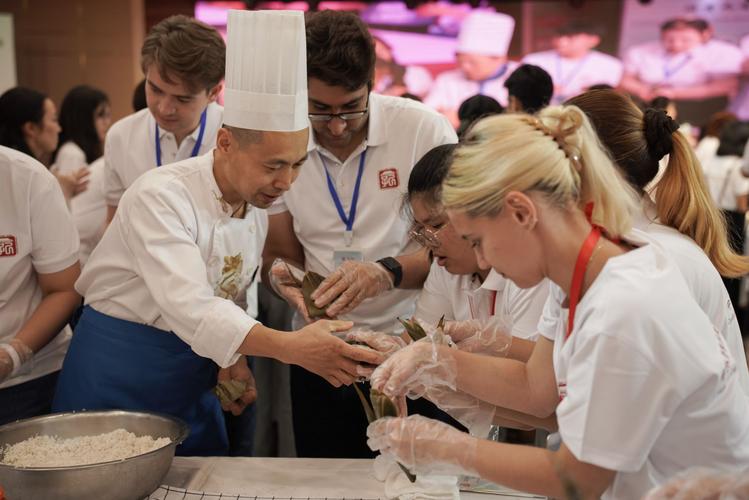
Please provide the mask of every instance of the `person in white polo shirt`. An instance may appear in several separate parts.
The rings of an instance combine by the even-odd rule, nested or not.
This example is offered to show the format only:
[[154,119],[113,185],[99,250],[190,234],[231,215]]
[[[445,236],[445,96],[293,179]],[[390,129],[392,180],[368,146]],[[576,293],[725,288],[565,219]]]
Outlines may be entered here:
[[705,44],[704,21],[676,18],[664,22],[660,29],[660,40],[634,46],[628,50],[624,60],[624,73],[620,84],[623,89],[648,102],[659,95],[678,100],[697,100],[734,94],[737,87],[737,76],[740,71],[741,58],[739,49],[727,50],[723,43],[719,55],[711,45]]
[[[267,271],[276,258],[331,278],[324,287],[342,285],[346,292],[338,299],[324,295],[315,297],[321,306],[329,305],[328,316],[354,321],[356,325],[393,333],[398,324],[396,318],[412,314],[417,291],[409,288],[420,287],[429,271],[427,255],[408,239],[408,222],[399,214],[410,170],[422,155],[437,145],[457,142],[456,134],[445,118],[422,104],[409,99],[379,95],[371,92],[375,60],[374,42],[365,24],[354,14],[323,10],[307,20],[308,83],[310,116],[312,131],[308,148],[308,158],[296,183],[271,210],[269,233],[263,260]],[[300,456],[333,456],[342,457],[371,456],[365,444],[361,406],[353,389],[336,391],[292,366],[292,392],[297,452]],[[275,287],[299,312],[298,322],[307,314],[298,288],[281,285]],[[275,266],[271,282],[278,281],[276,271],[285,271],[283,266]]]
[[601,35],[597,28],[587,23],[574,21],[561,27],[552,39],[553,50],[532,53],[525,56],[523,62],[541,67],[551,75],[554,85],[553,104],[558,104],[586,90],[591,86],[597,84],[605,84],[615,87],[619,84],[622,73],[622,61],[612,56],[593,49],[601,43]]
[[[228,25],[229,54],[234,56],[227,72],[225,123],[219,131],[216,148],[209,153],[144,173],[126,192],[113,221],[75,286],[87,300],[66,358],[55,397],[54,408],[61,411],[117,408],[163,412],[183,419],[191,426],[189,438],[176,449],[183,455],[214,455],[227,453],[227,435],[220,404],[212,390],[218,380],[251,380],[244,355],[260,355],[302,365],[334,385],[349,384],[356,378],[357,362],[379,364],[380,355],[349,345],[330,333],[351,327],[351,323],[322,321],[291,334],[266,328],[245,312],[245,292],[258,272],[268,224],[265,209],[290,187],[306,158],[308,134],[303,14],[290,11],[230,11]],[[254,387],[248,386],[238,399],[223,406],[237,416],[254,397]],[[244,43],[251,33],[253,44]]]
[[0,425],[16,420],[45,414],[50,411],[56,382],[72,333],[66,322],[81,302],[73,286],[80,273],[78,258],[78,235],[57,180],[41,163],[27,155],[0,145]]
[[107,220],[111,221],[120,199],[127,188],[141,175],[148,170],[180,160],[204,154],[214,148],[217,132],[222,122],[223,108],[215,102],[221,88],[221,81],[224,75],[225,47],[223,39],[217,31],[203,23],[183,15],[176,15],[165,19],[153,27],[144,41],[141,51],[141,66],[146,78],[145,90],[148,107],[115,123],[107,133],[105,145],[105,187],[108,210]]
[[474,95],[480,94],[492,97],[505,107],[508,103],[504,82],[519,64],[507,59],[508,50],[514,31],[514,19],[506,14],[482,11],[478,11],[467,15],[461,26],[456,51],[457,69],[445,72],[439,75],[424,102],[447,116],[456,129],[459,123],[457,111],[463,101]]

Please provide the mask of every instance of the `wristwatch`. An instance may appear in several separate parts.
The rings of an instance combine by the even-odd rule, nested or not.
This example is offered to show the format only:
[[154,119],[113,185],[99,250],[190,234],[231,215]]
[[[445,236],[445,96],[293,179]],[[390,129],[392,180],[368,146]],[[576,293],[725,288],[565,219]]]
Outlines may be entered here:
[[375,261],[380,264],[389,272],[393,275],[393,284],[394,288],[399,286],[402,280],[403,276],[403,272],[401,264],[393,257],[386,257]]

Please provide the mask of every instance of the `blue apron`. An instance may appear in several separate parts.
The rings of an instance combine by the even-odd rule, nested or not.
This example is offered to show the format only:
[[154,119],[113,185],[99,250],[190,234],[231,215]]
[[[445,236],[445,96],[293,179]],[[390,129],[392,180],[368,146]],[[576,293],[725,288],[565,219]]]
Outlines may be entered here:
[[199,356],[176,335],[153,327],[108,316],[86,306],[76,328],[64,362],[53,404],[53,411],[60,411],[117,409],[160,412],[183,419],[190,425],[190,436],[176,449],[178,456],[215,456],[226,455],[228,451],[228,438],[220,403],[211,390],[215,386],[218,367],[212,360]]

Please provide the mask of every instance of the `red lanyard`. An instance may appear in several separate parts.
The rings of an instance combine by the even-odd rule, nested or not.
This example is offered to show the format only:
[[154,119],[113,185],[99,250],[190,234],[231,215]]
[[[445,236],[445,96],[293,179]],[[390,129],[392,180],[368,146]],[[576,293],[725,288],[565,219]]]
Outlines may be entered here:
[[497,294],[497,290],[493,290],[491,295],[490,304],[490,316],[494,316],[495,314],[495,309]]
[[[587,267],[598,242],[602,234],[602,227],[592,222],[592,216],[594,205],[590,201],[585,207],[585,214],[587,219],[593,226],[582,246],[578,254],[574,270],[569,299],[569,307],[567,331],[565,341],[571,335],[573,328],[576,309],[579,301],[582,287]],[[619,241],[617,239],[612,241]]]

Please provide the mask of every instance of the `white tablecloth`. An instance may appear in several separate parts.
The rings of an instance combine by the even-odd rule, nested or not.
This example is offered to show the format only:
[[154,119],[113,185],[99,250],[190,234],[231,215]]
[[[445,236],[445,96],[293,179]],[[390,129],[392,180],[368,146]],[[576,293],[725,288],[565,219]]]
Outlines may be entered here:
[[[164,486],[152,494],[149,499],[154,500],[243,499],[329,499],[357,499],[364,500],[384,498],[384,485],[376,480],[373,474],[372,460],[340,459],[260,458],[244,458],[210,457],[206,458],[176,457],[164,481]],[[537,497],[494,486],[494,495],[503,498],[525,499]],[[467,500],[488,500],[493,496],[485,494],[462,492],[461,498]]]

